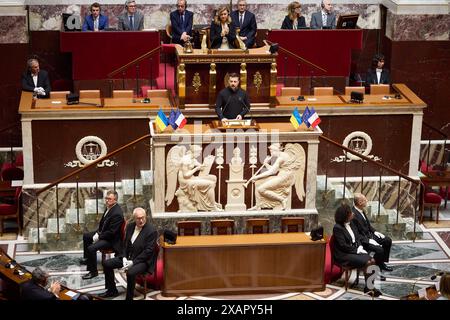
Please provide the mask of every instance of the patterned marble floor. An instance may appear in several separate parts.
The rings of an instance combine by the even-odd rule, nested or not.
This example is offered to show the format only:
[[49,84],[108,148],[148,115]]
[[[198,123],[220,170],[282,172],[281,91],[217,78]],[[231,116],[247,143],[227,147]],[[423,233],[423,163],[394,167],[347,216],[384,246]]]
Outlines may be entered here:
[[[431,277],[441,271],[450,271],[450,228],[437,228],[427,229],[422,225],[418,226],[424,234],[423,238],[414,242],[409,240],[394,241],[391,254],[390,265],[394,267],[394,271],[383,273],[387,277],[387,281],[376,281],[375,285],[384,293],[376,300],[395,300],[420,288],[426,287],[434,283]],[[104,276],[99,265],[100,275],[94,279],[84,280],[80,277],[87,272],[84,266],[80,266],[77,261],[82,255],[81,251],[63,252],[43,252],[39,254],[32,251],[22,238],[7,233],[0,240],[0,247],[5,250],[21,264],[31,271],[38,266],[42,266],[48,270],[53,280],[58,280],[70,287],[80,291],[95,294],[104,292]],[[361,276],[360,284],[345,292],[342,279],[327,285],[325,290],[321,292],[309,292],[282,294],[244,295],[197,296],[179,297],[163,297],[160,291],[154,291],[147,294],[146,300],[268,300],[369,300],[373,299],[363,293],[363,286],[364,282]],[[116,272],[115,277],[118,289],[121,294],[113,300],[121,300],[125,299],[126,283],[123,274]],[[442,215],[442,220],[450,220],[450,208]],[[135,300],[143,300],[143,295],[136,289]]]

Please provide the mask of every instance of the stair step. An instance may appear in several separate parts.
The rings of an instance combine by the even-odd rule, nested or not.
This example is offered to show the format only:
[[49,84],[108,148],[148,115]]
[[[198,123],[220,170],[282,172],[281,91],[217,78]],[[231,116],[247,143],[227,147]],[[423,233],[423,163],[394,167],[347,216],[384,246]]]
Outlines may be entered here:
[[[97,199],[85,199],[84,212],[86,214],[97,214]],[[98,199],[98,211],[99,213],[103,213],[105,208],[105,204],[103,199]]]
[[79,217],[78,219],[77,217],[77,209],[75,208],[69,208],[71,209],[66,209],[66,218],[65,220],[66,224],[77,224],[79,218],[79,222],[80,224],[84,223],[85,219],[84,209],[80,208],[79,211]]
[[124,196],[127,195],[133,195],[134,193],[134,181],[136,181],[136,195],[142,195],[143,193],[143,184],[142,179],[138,179],[134,180],[135,179],[125,179],[123,180],[122,181],[122,192]]
[[144,186],[148,186],[153,185],[153,172],[149,170],[142,170],[141,169],[140,174],[142,181],[142,183]]
[[[58,230],[58,227],[57,229],[58,222],[56,218],[49,218],[47,224],[47,233],[54,233],[56,234]],[[66,227],[65,218],[60,218],[59,221],[59,233],[65,233],[66,231]]]
[[[28,243],[38,243],[38,235],[37,228],[30,228],[29,231],[28,239]],[[40,243],[47,243],[47,228],[39,228],[39,231]]]

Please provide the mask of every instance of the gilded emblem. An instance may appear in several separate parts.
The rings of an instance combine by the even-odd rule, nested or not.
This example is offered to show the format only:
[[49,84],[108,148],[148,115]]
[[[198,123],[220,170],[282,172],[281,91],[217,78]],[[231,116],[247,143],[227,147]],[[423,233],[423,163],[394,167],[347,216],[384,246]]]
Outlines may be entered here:
[[195,93],[198,93],[199,89],[201,85],[201,80],[198,72],[197,71],[194,75],[192,83],[192,85],[195,89]]
[[262,82],[262,77],[259,71],[258,71],[254,74],[253,79],[253,83],[257,89],[257,94],[259,94],[259,92]]

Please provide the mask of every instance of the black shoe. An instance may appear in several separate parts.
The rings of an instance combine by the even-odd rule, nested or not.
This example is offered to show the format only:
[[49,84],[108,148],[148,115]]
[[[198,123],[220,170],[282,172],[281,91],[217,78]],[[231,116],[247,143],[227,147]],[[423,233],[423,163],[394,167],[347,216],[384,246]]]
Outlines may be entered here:
[[104,298],[116,297],[120,294],[119,293],[116,289],[115,291],[110,291],[108,290],[98,295],[99,297]]
[[89,261],[85,258],[80,258],[79,263],[82,265],[87,265],[87,261]]
[[89,279],[93,278],[98,276],[98,272],[97,271],[95,272],[90,272],[82,276],[82,279],[86,280]]
[[364,289],[364,293],[366,293],[370,296],[373,297],[377,297],[381,295],[382,295],[381,291],[379,291],[379,290],[375,288],[372,290],[368,289],[370,288],[365,287]]
[[392,269],[394,268],[390,267],[384,263],[383,262],[380,266],[380,269],[384,271],[390,272],[394,270]]

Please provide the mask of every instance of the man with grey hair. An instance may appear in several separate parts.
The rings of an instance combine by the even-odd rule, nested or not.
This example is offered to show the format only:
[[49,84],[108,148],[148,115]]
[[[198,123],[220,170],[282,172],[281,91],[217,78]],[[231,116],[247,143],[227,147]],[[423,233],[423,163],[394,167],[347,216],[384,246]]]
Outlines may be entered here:
[[393,271],[393,268],[386,265],[389,260],[389,257],[392,244],[392,240],[388,237],[374,229],[366,215],[365,210],[368,202],[366,197],[360,193],[354,193],[354,205],[352,208],[354,215],[352,222],[357,229],[361,236],[361,241],[364,249],[369,252],[375,252],[374,259],[381,270],[388,271]]
[[95,277],[98,275],[97,264],[97,251],[104,249],[113,249],[115,253],[121,252],[121,228],[124,221],[123,210],[117,202],[118,198],[117,192],[113,190],[108,190],[105,197],[106,209],[99,223],[97,230],[83,234],[84,258],[79,262],[82,264],[86,264],[89,272],[82,277],[84,279],[90,279]]
[[60,283],[58,281],[52,282],[49,288],[47,290],[46,288],[48,281],[49,274],[44,270],[38,267],[33,270],[32,275],[32,279],[22,284],[21,289],[21,300],[55,300],[59,298],[61,287]]
[[126,0],[125,7],[126,11],[118,17],[118,30],[129,31],[139,31],[144,29],[144,17],[142,13],[136,9],[136,4],[135,0]]
[[310,25],[311,29],[335,29],[336,23],[336,14],[332,11],[332,7],[331,0],[322,0],[321,3],[321,11],[313,13],[311,17],[311,21]]
[[37,59],[32,58],[27,61],[27,71],[23,73],[21,81],[23,90],[32,92],[37,97],[48,98],[50,94],[51,89],[49,77],[47,71],[40,69],[39,63]]
[[157,257],[157,240],[158,234],[154,226],[147,222],[146,212],[143,208],[139,207],[134,209],[133,214],[134,221],[127,225],[123,252],[115,257],[106,261],[103,263],[105,278],[105,283],[106,291],[98,296],[103,297],[114,297],[118,295],[118,291],[114,279],[114,269],[120,268],[127,273],[127,287],[126,300],[133,300],[134,294],[136,276],[146,272],[153,273],[155,268]]

